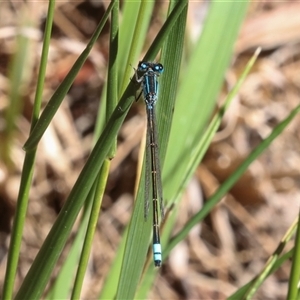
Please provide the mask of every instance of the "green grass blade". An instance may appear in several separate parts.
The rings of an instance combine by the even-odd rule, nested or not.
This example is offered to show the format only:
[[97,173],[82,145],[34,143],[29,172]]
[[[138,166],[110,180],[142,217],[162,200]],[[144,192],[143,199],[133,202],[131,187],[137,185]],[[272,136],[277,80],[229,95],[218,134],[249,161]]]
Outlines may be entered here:
[[57,219],[48,235],[22,284],[15,299],[38,299],[48,281],[55,264],[64,246],[76,218],[91,188],[110,149],[114,142],[119,129],[134,99],[134,92],[133,83],[132,81],[126,90],[117,107],[106,125],[87,162],[79,176],[70,194]]
[[103,28],[114,5],[116,4],[117,0],[112,0],[108,8],[99,24],[96,29],[90,41],[85,49],[76,61],[69,72],[64,80],[57,89],[49,101],[37,123],[23,147],[25,151],[30,151],[34,149],[37,145],[42,136],[49,125],[56,112],[75,79],[79,71],[88,57],[91,50]]
[[298,297],[299,291],[299,287],[298,287],[300,275],[300,233],[299,218],[298,216],[297,230],[295,242],[294,252],[293,256],[292,265],[289,283],[287,299],[295,299]]
[[102,167],[98,177],[100,182],[96,183],[97,186],[92,208],[89,222],[83,248],[79,262],[79,266],[76,277],[73,291],[70,299],[80,299],[80,295],[87,266],[93,241],[95,231],[97,224],[98,219],[101,206],[109,171],[110,164],[110,160],[105,160]]
[[[240,289],[233,295],[227,299],[235,299],[236,295],[239,295],[239,298],[246,299],[252,299],[253,296],[258,289],[268,276],[277,270],[282,263],[287,259],[283,260],[282,259],[285,255],[280,256],[288,242],[294,234],[297,228],[298,222],[298,217],[290,227],[280,242],[277,248],[267,261],[263,269],[258,276],[257,276],[249,283]],[[289,297],[286,299],[295,299]],[[292,250],[291,254],[294,252]]]
[[123,238],[119,246],[112,266],[110,269],[109,273],[107,275],[105,283],[103,287],[100,295],[98,298],[103,300],[110,299],[114,299],[114,298],[116,294],[119,282],[118,279],[119,279],[122,265],[124,252],[125,248],[125,244],[127,239],[128,230],[128,226],[123,233]]
[[[35,157],[35,151],[32,152],[25,155],[21,178],[21,181],[18,196],[15,216],[12,230],[6,270],[3,288],[3,299],[12,299],[13,288],[18,262],[24,224],[27,211],[29,194],[34,169]],[[38,76],[37,84],[38,84],[34,102],[34,105],[32,118],[31,129],[32,129],[36,122],[41,107],[43,84],[44,84],[48,53],[54,12],[55,0],[49,1],[48,12],[46,23],[41,60]],[[19,54],[25,59],[24,51],[25,45],[24,45],[18,49],[22,49]],[[12,87],[12,89],[19,90],[16,88]],[[22,68],[22,64],[18,66]],[[13,102],[11,106],[14,106]]]
[[[173,113],[175,104],[177,87],[185,39],[184,35],[187,15],[187,6],[183,11],[177,22],[173,28],[162,50],[162,59],[164,63],[165,70],[164,77],[161,81],[161,100],[157,104],[160,114],[159,125],[159,137],[160,147],[163,151],[160,152],[161,163],[162,167],[164,164],[171,126],[173,117]],[[149,257],[149,261],[144,271],[144,274],[135,297],[138,299],[146,299],[158,270],[153,268],[152,255],[152,250],[150,246]],[[165,233],[161,240],[162,246],[163,258],[165,257],[164,246],[166,243]],[[167,215],[166,218],[171,223],[168,217]],[[140,199],[136,201],[141,201],[144,199]],[[166,228],[164,226],[164,234]],[[167,202],[168,198],[164,200]]]
[[[119,284],[116,298],[120,299],[124,298],[131,299],[134,297],[144,264],[151,234],[152,224],[152,220],[150,217],[152,214],[150,207],[149,217],[146,223],[144,219],[144,179],[144,175],[141,179],[132,218],[130,224],[125,248],[124,259],[122,266]],[[168,136],[169,135],[172,118],[172,113],[167,113],[173,111],[175,98],[176,84],[179,72],[184,35],[186,12],[187,5],[185,6],[172,29],[168,36],[172,35],[172,51],[170,45],[163,48],[165,52],[169,51],[169,55],[174,53],[176,60],[167,59],[162,61],[165,67],[165,72],[160,79],[160,97],[157,106],[157,114],[159,138],[160,150],[160,157],[163,158],[166,152]],[[177,33],[177,40],[174,39],[174,28],[178,29],[177,25],[183,27]],[[170,18],[178,5],[178,3],[170,15]],[[151,269],[153,269],[152,259],[151,261]],[[179,5],[182,5],[182,1],[180,1]],[[174,48],[174,43],[178,44]]]
[[[122,70],[122,79],[123,77],[121,88],[121,93],[126,86],[129,79],[132,74],[132,64],[136,62],[141,52],[145,39],[146,34],[148,29],[150,20],[152,15],[153,9],[155,2],[149,1],[142,1],[139,8],[138,16],[136,26],[130,28],[134,28],[131,39],[128,39],[126,44],[127,48],[126,55],[122,55],[120,52],[120,58]],[[134,3],[135,6],[138,7],[137,3]],[[129,40],[132,43],[128,43]],[[126,28],[130,26],[125,26]],[[132,6],[132,4],[129,5]]]
[[13,288],[17,269],[22,239],[24,224],[25,222],[28,204],[29,194],[31,184],[34,170],[35,156],[35,151],[26,155],[24,160],[22,173],[18,196],[17,203],[17,207],[13,224],[9,249],[8,258],[3,290],[3,299],[12,299]]
[[235,85],[226,98],[224,103],[219,110],[212,120],[207,129],[200,140],[199,144],[194,151],[194,155],[191,155],[191,159],[188,167],[185,172],[187,173],[183,176],[182,184],[178,187],[177,195],[181,195],[182,192],[185,188],[191,176],[195,171],[200,162],[203,158],[211,142],[221,123],[223,117],[240,88],[250,71],[254,64],[261,50],[262,49],[258,48],[251,59],[247,64],[243,72]]
[[[136,24],[141,3],[140,2],[124,1],[122,13],[122,20],[120,24],[119,37],[120,44],[119,47],[119,58],[118,56],[119,75],[118,77],[120,81],[118,86],[121,87],[120,94],[122,94],[127,85],[128,82],[126,82],[124,77],[125,70],[128,66],[128,59],[130,51],[134,33],[134,28],[136,28]],[[128,25],[131,24],[131,26]]]
[[[115,5],[112,11],[111,23],[110,34],[110,41],[109,60],[109,64],[107,82],[107,91],[106,112],[106,123],[115,108],[116,108],[118,100],[118,65],[117,63],[119,43],[119,9],[118,5]],[[111,159],[114,157],[116,149],[116,139],[115,142],[111,149],[109,155],[108,153],[108,158]]]
[[47,17],[45,27],[44,37],[43,44],[40,67],[39,71],[39,75],[37,79],[37,85],[35,97],[34,101],[33,112],[31,123],[31,131],[32,131],[38,120],[42,103],[44,86],[46,74],[46,70],[48,59],[48,54],[50,46],[51,37],[53,21],[55,8],[55,0],[50,0],[47,13]]
[[177,21],[178,18],[187,5],[187,1],[185,0],[184,1],[180,1],[177,3],[169,16],[159,32],[142,60],[145,61],[153,61],[171,30]]
[[[268,260],[260,274],[257,276],[247,291],[244,297],[246,300],[250,300],[261,285],[265,280],[270,273],[270,271],[273,267],[278,258],[281,254],[284,249],[285,246],[290,239],[291,239],[295,232],[297,228],[298,222],[298,217],[293,223],[281,241],[279,245],[273,254]],[[294,299],[292,298],[286,298],[289,299]]]
[[[210,5],[209,12],[206,18],[203,31],[199,41],[189,61],[185,63],[187,65],[182,76],[182,81],[177,96],[177,100],[174,115],[174,123],[172,127],[167,155],[168,161],[163,173],[163,177],[165,181],[165,194],[167,199],[175,199],[177,191],[173,188],[181,185],[182,179],[182,175],[189,164],[191,154],[198,142],[210,117],[216,105],[216,100],[223,82],[225,70],[227,69],[232,53],[233,45],[237,36],[239,29],[247,8],[248,2],[243,2],[213,1]],[[238,11],[239,13],[232,14],[232,11]]]
[[[39,298],[47,282],[67,239],[75,220],[100,169],[115,139],[121,125],[131,105],[135,98],[135,82],[131,81],[124,93],[120,101],[104,129],[91,154],[87,162],[79,176],[68,198],[57,219],[45,241],[38,254],[17,294],[16,299],[22,299],[26,298],[35,299]],[[163,40],[161,38],[167,35],[173,24],[169,22],[167,29],[169,29],[164,31],[164,35],[160,35],[160,39],[156,41],[156,46],[152,47],[152,51],[158,50],[160,44]],[[148,55],[155,55],[155,53],[150,51]]]
[[[71,299],[79,299],[84,278],[87,267],[95,231],[97,224],[105,188],[109,172],[110,164],[111,159],[115,156],[116,140],[115,140],[108,154],[107,158],[104,162],[95,184],[97,186],[90,217],[89,223],[81,256],[79,266]],[[119,9],[118,5],[115,5],[112,10],[111,18],[109,63],[107,84],[106,119],[110,117],[117,104],[118,96],[118,82],[117,77],[118,73],[117,62],[118,45],[119,43],[118,39],[119,25]]]
[[[223,115],[230,103],[232,99],[235,95],[253,65],[258,54],[258,51],[255,56],[250,60],[238,82],[232,91],[228,96],[223,106],[220,110],[219,114],[216,115],[212,121],[205,134],[197,146],[193,153],[189,154],[190,160],[189,165],[186,167],[185,174],[181,174],[182,181],[180,186],[174,188],[173,186],[173,191],[177,191],[177,195],[181,195],[185,187],[191,176],[194,172],[199,163],[203,156],[220,124]],[[169,221],[164,224],[163,232],[164,230],[163,240],[163,244],[168,242],[166,240],[170,234],[174,227],[174,224],[176,219],[177,211],[176,206],[170,215],[165,218]],[[148,290],[153,281],[153,273],[150,269],[145,275],[142,282],[140,286],[140,290],[138,294],[138,298],[145,298]],[[202,29],[206,31],[206,28]],[[168,162],[168,156],[167,159]]]
[[10,169],[12,167],[11,154],[11,145],[15,132],[16,120],[20,113],[22,109],[21,93],[21,89],[25,88],[27,84],[26,79],[28,76],[28,67],[30,47],[30,39],[25,33],[23,29],[27,27],[31,28],[32,24],[31,25],[26,12],[23,12],[22,20],[20,22],[17,29],[19,31],[17,36],[16,43],[16,50],[9,65],[9,73],[10,87],[8,96],[10,105],[8,105],[5,114],[5,124],[4,135],[2,136],[0,148],[0,155],[7,164]]
[[[162,29],[158,34],[150,48],[147,53],[145,57],[150,60],[154,58],[157,54],[162,44],[170,32],[181,12],[186,7],[186,3],[180,1],[176,6],[167,20]],[[123,239],[119,249],[115,260],[115,264],[112,266],[111,271],[108,275],[105,284],[101,298],[104,299],[115,297],[117,285],[116,280],[120,273],[120,264],[122,261],[124,253],[124,246],[126,237],[126,233],[124,233],[124,239]],[[144,253],[146,253],[147,248],[149,240],[150,227],[148,231],[149,233],[147,236],[145,229],[140,226],[145,226],[144,218],[141,219],[143,220],[139,220],[139,226],[141,231],[145,232],[144,238],[145,240],[143,244],[144,246]],[[135,281],[127,280],[127,287],[133,285],[137,286]],[[133,214],[136,222],[136,216],[144,216],[141,211]],[[140,266],[143,266],[144,262],[145,255],[141,257]],[[134,262],[138,259],[133,256],[133,260]],[[126,290],[126,283],[124,286]],[[134,294],[134,289],[132,293]],[[123,275],[127,273],[125,272]],[[136,90],[136,84],[135,87]]]
[[[292,258],[294,252],[294,248],[292,249],[278,258],[269,272],[268,276],[273,273],[277,271],[282,265],[283,263]],[[243,299],[244,296],[256,279],[255,277],[254,279],[242,287],[232,295],[226,299],[229,300]]]
[[78,231],[75,239],[63,265],[60,270],[59,274],[56,276],[55,281],[52,286],[45,298],[49,300],[52,299],[54,300],[59,299],[65,299],[69,298],[71,289],[73,285],[74,281],[74,277],[69,275],[75,274],[76,267],[78,266],[78,258],[83,245],[84,237],[85,236],[90,214],[91,214],[92,205],[94,197],[96,186],[94,185],[89,194],[86,203],[83,214]]
[[193,216],[190,220],[184,227],[170,242],[167,247],[166,252],[170,252],[178,243],[186,237],[190,230],[204,218],[220,200],[230,189],[247,169],[252,162],[269,147],[273,140],[277,138],[293,119],[300,111],[300,104],[290,113],[288,117],[276,126],[268,137],[262,141],[260,145],[255,148],[247,158],[236,170],[222,185],[214,195],[206,202],[201,210],[197,214]]
[[[176,23],[173,27],[171,32],[170,32],[162,50],[162,54],[161,59],[164,64],[164,75],[161,79],[160,84],[160,90],[161,100],[157,104],[157,109],[160,113],[160,117],[158,120],[158,126],[160,151],[160,160],[162,167],[164,164],[173,119],[173,114],[175,105],[178,86],[178,79],[179,77],[184,43],[187,13],[188,5],[188,1],[171,1],[171,6],[173,2],[177,5],[185,2],[186,4],[181,13]],[[170,16],[176,8],[176,5],[171,11]]]

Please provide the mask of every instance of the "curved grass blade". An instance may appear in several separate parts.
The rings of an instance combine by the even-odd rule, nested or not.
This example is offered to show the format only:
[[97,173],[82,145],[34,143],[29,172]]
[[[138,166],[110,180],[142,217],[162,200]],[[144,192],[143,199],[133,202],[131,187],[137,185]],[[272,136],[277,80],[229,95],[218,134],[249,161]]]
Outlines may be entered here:
[[[175,199],[178,193],[174,188],[182,185],[182,174],[186,174],[186,169],[190,162],[191,154],[199,143],[199,140],[203,134],[204,129],[216,106],[216,100],[224,79],[224,74],[229,64],[232,54],[233,45],[236,39],[248,5],[247,1],[238,2],[232,1],[211,1],[209,11],[205,21],[203,31],[192,55],[188,62],[184,62],[187,66],[184,70],[180,87],[178,91],[176,105],[174,113],[174,121],[172,127],[167,154],[167,164],[163,172],[163,181],[165,181],[165,194],[168,199]],[[233,15],[232,11],[240,12]]]
[[76,231],[76,236],[72,244],[72,246],[64,263],[55,279],[55,280],[47,294],[44,298],[46,300],[67,299],[70,295],[71,288],[74,284],[74,278],[70,274],[74,275],[75,270],[78,265],[78,258],[80,254],[80,250],[83,246],[83,243],[87,228],[88,224],[89,217],[91,213],[92,205],[95,193],[96,185],[94,185],[89,194],[86,201],[82,217],[80,221],[80,226],[77,232]]
[[60,105],[75,79],[79,71],[88,57],[89,54],[93,46],[97,40],[104,26],[113,7],[117,2],[116,0],[112,0],[108,8],[99,24],[96,29],[90,41],[85,49],[76,61],[69,72],[66,77],[57,89],[49,101],[41,115],[38,121],[25,144],[24,143],[23,149],[26,151],[31,151],[36,148],[38,143],[49,125],[55,114]]
[[[273,273],[277,271],[282,265],[283,263],[292,258],[294,252],[294,248],[291,250],[279,257],[270,270],[268,276]],[[243,299],[243,297],[252,284],[254,283],[255,279],[254,279],[242,287],[232,295],[231,296],[226,299],[229,300]]]
[[190,219],[190,220],[178,234],[174,237],[172,239],[168,245],[166,251],[168,253],[182,240],[186,237],[190,230],[203,219],[230,189],[247,169],[252,162],[269,147],[269,146],[283,131],[294,118],[300,111],[300,104],[290,113],[288,117],[276,126],[268,137],[261,142],[261,144],[254,149],[247,158],[236,170],[222,185],[214,195],[210,197],[201,210]]
[[[126,298],[130,299],[134,297],[136,290],[144,265],[147,251],[151,234],[152,222],[149,217],[147,222],[145,222],[143,213],[144,207],[144,195],[145,179],[143,175],[140,181],[139,188],[137,195],[133,215],[129,227],[129,231],[126,243],[124,257],[118,289],[116,298]],[[168,62],[163,61],[165,68],[165,72],[160,78],[160,92],[159,99],[157,103],[157,113],[160,151],[161,163],[164,164],[162,159],[165,155],[172,117],[172,112],[169,116],[167,113],[173,110],[175,97],[173,99],[166,94],[165,89],[168,90],[172,83],[176,82],[175,78],[178,78],[180,63],[180,59],[172,63],[176,65],[173,69],[169,68]],[[169,18],[174,18],[174,14],[176,16],[178,8],[182,6],[183,1],[179,1],[170,15],[166,23],[170,23]],[[185,6],[176,22],[176,25],[186,14],[186,9],[187,2],[185,2]],[[182,34],[182,36],[177,35],[179,44],[178,48],[182,50],[182,46],[180,46],[180,38],[184,39]],[[150,211],[149,215],[152,215],[152,205],[150,205]],[[172,28],[172,32],[177,25]],[[175,95],[174,90],[172,95]]]
[[[178,187],[178,195],[181,195],[181,192],[185,187],[190,177],[190,174],[193,174],[195,170],[203,156],[220,124],[223,116],[226,110],[229,106],[232,100],[236,94],[240,87],[253,65],[259,53],[259,49],[258,49],[247,65],[244,71],[239,80],[233,89],[229,94],[224,104],[217,115],[213,119],[206,132],[200,142],[198,148],[196,148],[194,155],[191,155],[191,161],[189,166],[186,171],[186,174],[182,174],[182,182],[180,187]],[[138,294],[137,298],[146,298],[149,288],[153,280],[153,275],[150,269],[145,275]],[[174,210],[173,208],[173,213],[168,220],[168,221],[164,226],[164,232],[163,241],[167,239],[165,237],[170,235],[175,223],[176,219],[177,211],[176,206]]]
[[[244,299],[249,300],[253,297],[255,293],[265,280],[270,273],[270,271],[274,266],[274,265],[278,259],[287,243],[292,237],[294,234],[297,228],[299,219],[297,218],[290,227],[283,238],[282,239],[277,248],[268,260],[260,274],[256,277],[243,297]],[[289,297],[286,299],[295,299]]]
[[[96,190],[94,197],[93,205],[85,238],[77,272],[74,287],[72,292],[71,299],[79,299],[89,259],[93,241],[104,193],[109,173],[110,163],[115,155],[116,147],[116,140],[115,140],[103,164],[95,182]],[[119,43],[119,9],[118,5],[114,5],[111,16],[110,40],[109,63],[107,81],[106,120],[110,117],[117,104],[118,96],[118,80],[117,76],[118,70],[117,58]]]
[[[32,180],[34,170],[35,154],[35,150],[30,153],[27,153],[24,160],[17,202],[15,217],[14,219],[11,237],[8,255],[6,271],[3,288],[3,299],[12,299],[13,289],[20,251],[24,225],[28,204],[29,192]],[[30,130],[32,130],[37,121],[40,110],[42,99],[42,93],[44,85],[48,54],[55,6],[55,0],[50,0],[48,7],[48,12],[46,22],[41,59],[37,81],[37,88],[35,96]],[[24,58],[23,48],[22,46],[22,55]],[[19,67],[23,65],[20,64]]]
[[223,117],[240,88],[253,66],[262,48],[258,48],[250,60],[247,64],[243,72],[237,82],[233,88],[227,96],[224,103],[219,110],[212,120],[210,124],[200,140],[199,145],[195,148],[194,153],[191,157],[188,167],[185,172],[186,172],[184,176],[181,184],[178,188],[177,195],[181,195],[182,192],[185,188],[190,178],[191,174],[194,174],[195,170],[204,156],[211,142],[221,123]]
[[[131,52],[130,46],[132,43],[134,32],[134,28],[136,28],[135,24],[136,24],[141,3],[139,2],[124,1],[122,12],[122,20],[120,25],[119,36],[120,44],[119,48],[118,67],[118,71],[119,75],[118,77],[120,81],[119,84],[119,88],[120,94],[122,94],[127,85],[128,81],[131,75],[131,72],[127,77],[125,75],[124,77],[125,69],[129,67],[127,66],[128,62],[127,59]],[[128,26],[129,23],[135,26]],[[146,35],[141,35],[142,38]]]
[[293,258],[291,272],[289,283],[289,287],[288,292],[287,299],[294,299],[299,298],[299,287],[298,287],[300,275],[300,235],[299,216],[298,219],[297,229]]
[[[123,79],[121,83],[121,91],[122,93],[127,84],[128,80],[132,74],[132,64],[137,61],[137,59],[141,52],[148,28],[150,20],[152,16],[153,9],[155,2],[149,1],[142,1],[140,4],[139,11],[137,17],[137,25],[133,27],[125,26],[124,31],[126,30],[128,37],[124,42],[125,46],[122,47],[123,53],[121,51],[119,61],[121,66],[120,73]],[[132,6],[137,7],[139,3],[130,3],[128,0],[126,6]],[[130,15],[131,20],[136,18],[134,16]],[[129,33],[127,28],[131,29],[130,35]],[[133,23],[132,20],[128,23]],[[126,24],[125,21],[124,19],[124,24]],[[123,30],[123,27],[120,28]]]
[[49,279],[50,275],[65,244],[77,216],[99,172],[101,167],[111,148],[121,125],[134,99],[134,93],[133,82],[131,82],[109,120],[94,148],[86,164],[80,174],[70,194],[57,219],[42,246],[37,256],[23,282],[15,299],[36,299],[40,298],[42,292]]
[[99,181],[95,183],[97,187],[96,186],[96,191],[94,197],[93,205],[85,238],[84,245],[79,262],[78,270],[75,279],[74,288],[72,292],[71,299],[80,299],[80,296],[85,274],[87,267],[94,236],[94,234],[99,216],[99,214],[107,180],[109,172],[110,160],[106,159],[104,162],[98,177]]
[[[77,180],[64,206],[38,254],[16,296],[16,299],[22,299],[26,298],[35,299],[39,298],[48,280],[56,262],[63,248],[77,216],[93,184],[102,164],[108,153],[113,143],[119,129],[131,105],[135,98],[135,82],[131,81],[124,93],[117,107],[114,111],[103,131],[88,160]],[[164,32],[160,34],[148,52],[148,56],[155,56],[159,50],[160,44],[170,31],[176,20],[173,19],[164,26]],[[183,6],[181,4],[172,18],[178,17],[178,9]]]
[[[157,103],[157,108],[160,112],[160,118],[158,118],[158,125],[160,136],[160,149],[165,149],[164,151],[160,151],[161,162],[164,163],[170,133],[173,116],[173,114],[176,98],[177,87],[185,38],[185,30],[188,6],[186,7],[178,19],[178,21],[173,28],[166,41],[162,50],[162,60],[164,63],[165,70],[164,75],[161,79],[161,87],[160,91],[162,100]],[[135,296],[138,299],[146,299],[155,277],[157,270],[152,267],[152,249],[147,253],[149,254],[147,263],[144,268],[144,274],[138,290]],[[172,1],[169,11],[172,11],[172,5],[180,1]],[[161,238],[162,246],[166,243],[165,238]],[[162,255],[165,256],[164,247],[162,247]],[[164,199],[164,200],[167,205],[168,199]],[[168,220],[168,215],[166,215],[165,220]],[[144,199],[137,199],[137,201],[141,201]],[[162,231],[165,229],[161,226]]]
[[[120,288],[120,283],[116,282],[116,278],[119,278],[120,274],[124,281],[123,282],[122,287],[126,290],[125,294],[121,292],[119,297],[124,297],[124,295],[134,295],[141,272],[140,268],[144,265],[145,254],[149,243],[149,239],[151,227],[147,228],[150,230],[145,230],[145,224],[152,225],[149,223],[145,223],[143,216],[143,205],[138,212],[134,212],[132,219],[135,223],[131,226],[144,233],[143,239],[138,240],[134,245],[128,244],[140,249],[144,254],[140,255],[142,253],[135,253],[132,255],[131,251],[124,255],[124,240],[125,238],[128,245],[127,230],[124,234],[124,238],[121,244],[116,257],[115,262],[111,269],[111,271],[108,275],[101,297],[103,299],[111,298],[115,297],[118,283]],[[154,59],[160,49],[161,45],[169,34],[177,19],[187,4],[185,1],[180,1],[176,6],[158,34],[150,48],[145,56],[145,59],[150,60]],[[121,265],[123,257],[127,260],[129,265],[131,261],[140,267],[137,268],[132,267],[135,274],[128,273],[127,268]],[[163,81],[163,75],[160,79],[161,84]],[[173,106],[167,109],[167,111],[172,110]],[[139,242],[142,244],[142,248],[139,248]],[[158,122],[158,126],[160,126],[160,119]],[[139,184],[143,187],[143,182]],[[143,191],[139,192],[144,195]],[[137,219],[142,216],[141,220]],[[159,100],[159,102],[163,102],[163,100]]]

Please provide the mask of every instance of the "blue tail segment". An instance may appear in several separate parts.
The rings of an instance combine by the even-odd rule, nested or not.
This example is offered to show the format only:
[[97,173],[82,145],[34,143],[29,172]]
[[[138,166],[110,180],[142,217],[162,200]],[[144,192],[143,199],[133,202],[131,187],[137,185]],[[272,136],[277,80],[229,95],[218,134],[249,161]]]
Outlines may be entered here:
[[155,267],[160,267],[161,265],[162,259],[162,255],[161,244],[153,244],[153,255],[154,263]]

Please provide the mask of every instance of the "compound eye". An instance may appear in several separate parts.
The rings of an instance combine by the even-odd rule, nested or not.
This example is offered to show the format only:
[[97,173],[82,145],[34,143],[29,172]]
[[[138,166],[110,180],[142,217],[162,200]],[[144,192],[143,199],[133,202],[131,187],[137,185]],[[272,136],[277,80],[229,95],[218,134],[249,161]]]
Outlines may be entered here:
[[161,73],[161,71],[162,73],[164,69],[162,63],[161,65],[160,63],[155,66],[155,71],[157,71]]
[[147,69],[148,68],[148,64],[144,62],[140,62],[138,66],[138,70],[142,71]]

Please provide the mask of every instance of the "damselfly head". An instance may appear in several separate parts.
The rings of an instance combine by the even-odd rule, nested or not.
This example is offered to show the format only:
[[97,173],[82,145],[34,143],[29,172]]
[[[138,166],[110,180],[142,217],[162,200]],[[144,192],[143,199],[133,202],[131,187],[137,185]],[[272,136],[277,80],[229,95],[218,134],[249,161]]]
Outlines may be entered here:
[[146,72],[151,71],[161,74],[162,73],[164,69],[162,64],[158,63],[156,63],[140,61],[138,67],[138,71],[142,72]]

